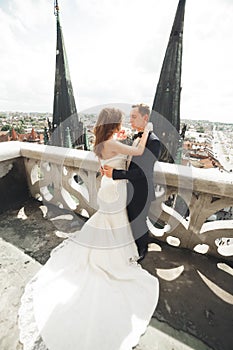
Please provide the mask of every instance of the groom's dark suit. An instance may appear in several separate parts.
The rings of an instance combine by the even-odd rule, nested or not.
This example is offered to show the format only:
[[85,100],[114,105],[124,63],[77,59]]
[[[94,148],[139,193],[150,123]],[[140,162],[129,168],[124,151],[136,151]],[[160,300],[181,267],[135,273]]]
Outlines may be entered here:
[[153,172],[155,161],[158,159],[160,151],[160,142],[156,135],[153,133],[149,133],[144,153],[140,156],[133,156],[130,164],[128,170],[118,170],[114,169],[112,177],[114,180],[121,179],[128,179],[127,188],[127,211],[132,230],[133,235],[139,251],[139,255],[141,255],[147,250],[148,242],[148,228],[146,222],[146,218],[148,214],[151,203],[155,198],[155,194],[153,180]]

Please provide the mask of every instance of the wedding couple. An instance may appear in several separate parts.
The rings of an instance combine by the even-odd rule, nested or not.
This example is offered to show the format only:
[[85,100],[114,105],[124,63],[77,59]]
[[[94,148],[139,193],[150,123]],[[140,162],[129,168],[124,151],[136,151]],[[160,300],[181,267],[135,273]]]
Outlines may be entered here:
[[105,108],[100,113],[94,129],[95,137],[94,152],[100,160],[103,174],[98,195],[99,210],[85,223],[81,230],[74,233],[61,244],[52,251],[50,259],[27,285],[24,292],[19,313],[20,338],[25,350],[130,350],[138,344],[140,337],[145,331],[158,301],[159,287],[157,278],[151,275],[138,264],[147,252],[148,238],[146,219],[151,202],[154,198],[153,173],[154,164],[159,154],[160,142],[150,128],[148,106],[142,104],[133,106],[130,116],[132,128],[143,132],[141,138],[137,138],[131,147],[114,139],[114,135],[121,129],[123,114],[119,109]]

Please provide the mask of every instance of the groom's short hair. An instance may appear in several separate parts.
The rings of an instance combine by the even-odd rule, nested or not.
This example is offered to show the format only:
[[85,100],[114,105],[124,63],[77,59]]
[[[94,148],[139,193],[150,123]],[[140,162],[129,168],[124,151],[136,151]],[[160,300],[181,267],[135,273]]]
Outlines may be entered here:
[[132,105],[132,108],[138,108],[139,113],[143,116],[147,114],[149,117],[150,113],[150,107],[148,105],[141,103],[139,104]]

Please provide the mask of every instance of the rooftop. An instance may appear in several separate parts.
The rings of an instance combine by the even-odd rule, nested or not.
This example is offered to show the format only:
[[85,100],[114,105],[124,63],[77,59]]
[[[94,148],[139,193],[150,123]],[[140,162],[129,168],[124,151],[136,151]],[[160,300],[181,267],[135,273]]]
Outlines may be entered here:
[[[143,263],[143,267],[159,278],[160,288],[159,302],[146,334],[142,338],[136,350],[209,350],[228,350],[232,347],[233,339],[232,331],[233,321],[233,287],[232,280],[233,270],[232,253],[225,255],[216,254],[216,251],[206,237],[203,242],[209,243],[213,255],[200,254],[191,249],[190,240],[189,245],[183,246],[181,232],[182,227],[179,225],[176,236],[180,238],[182,248],[166,244],[167,234],[164,240],[151,234],[150,250]],[[24,149],[18,150],[18,143],[12,143],[13,148],[9,150],[9,146],[1,153],[0,170],[0,187],[3,198],[7,194],[11,201],[5,201],[1,208],[0,219],[1,223],[0,236],[1,267],[0,272],[2,302],[0,316],[0,350],[22,350],[18,340],[17,317],[17,312],[24,287],[27,282],[48,259],[51,250],[64,239],[57,236],[58,230],[70,232],[83,225],[86,219],[82,219],[80,215],[72,209],[60,208],[49,203],[33,198],[32,186],[25,188],[25,193],[22,189],[25,185],[26,174],[24,180],[22,175],[17,177],[17,162],[22,160],[22,154],[26,166],[35,169],[30,162],[34,164],[32,151],[39,160],[39,145],[29,145],[30,155],[26,151],[27,145],[23,144]],[[211,188],[215,196],[222,194],[223,198],[230,196],[227,200],[232,202],[231,180],[223,180],[224,174],[219,173],[219,182],[211,180],[214,172],[208,170],[201,180],[195,177],[194,190],[196,196],[196,185],[199,189],[200,194]],[[170,166],[164,166],[163,171],[166,176],[168,187],[174,184],[175,174]],[[78,166],[78,155],[75,160],[73,156],[64,161],[67,166]],[[52,152],[53,161],[57,162],[59,153],[63,160],[62,151],[49,147]],[[12,181],[16,182],[12,193],[11,186],[6,190],[7,185]],[[86,165],[86,169],[95,169],[91,160]],[[32,170],[31,178],[35,185],[35,174]],[[192,220],[193,199],[190,206]],[[228,236],[233,235],[228,227]],[[221,225],[226,226],[226,222],[220,221]],[[196,169],[198,175],[202,170]],[[68,215],[72,220],[67,220]]]

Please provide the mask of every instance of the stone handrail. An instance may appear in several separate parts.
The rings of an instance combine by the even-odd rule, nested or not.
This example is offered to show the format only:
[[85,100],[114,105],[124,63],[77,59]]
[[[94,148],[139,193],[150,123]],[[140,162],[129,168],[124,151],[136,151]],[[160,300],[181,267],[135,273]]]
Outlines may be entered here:
[[[154,178],[156,199],[151,205],[148,222],[149,227],[153,235],[158,239],[175,246],[191,249],[203,254],[207,253],[218,257],[222,256],[226,260],[232,260],[233,252],[233,220],[220,220],[208,222],[208,218],[213,214],[224,208],[233,206],[233,174],[222,172],[216,169],[202,169],[173,164],[157,162],[154,169]],[[40,197],[44,201],[89,217],[94,214],[98,207],[97,202],[97,194],[101,178],[98,172],[99,162],[92,152],[28,143],[12,142],[0,143],[0,171],[10,171],[9,163],[12,159],[20,157],[24,159],[28,184],[32,197]],[[160,225],[151,225],[156,222]]]

